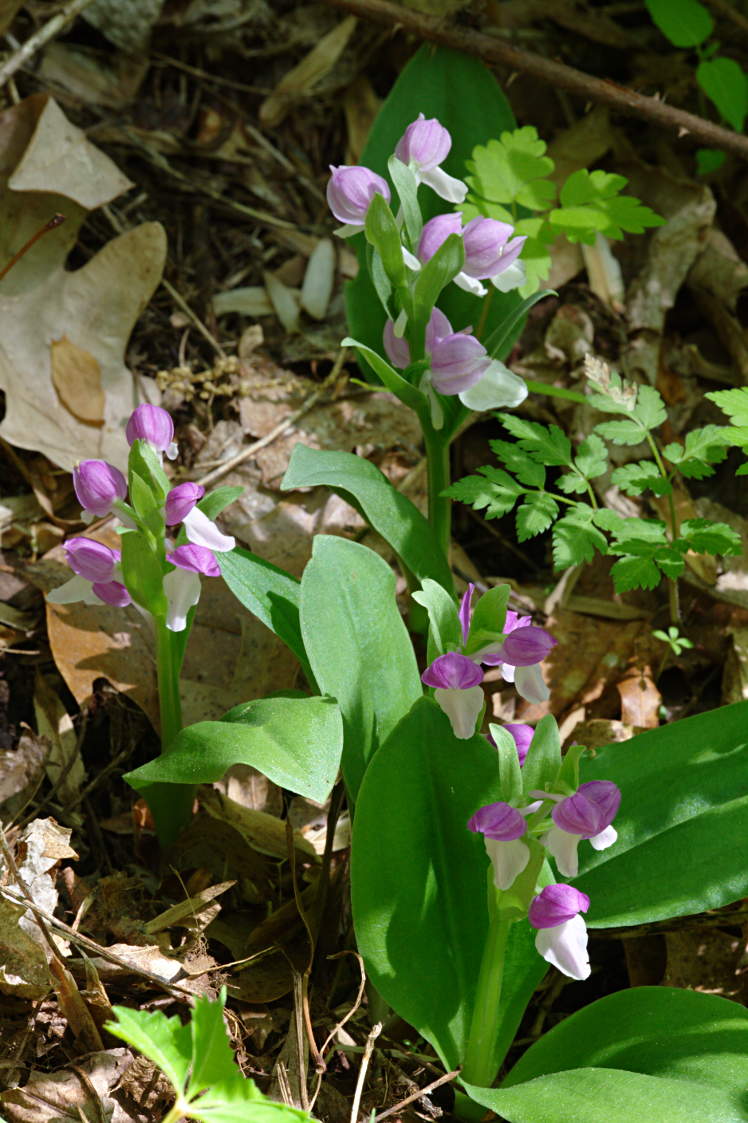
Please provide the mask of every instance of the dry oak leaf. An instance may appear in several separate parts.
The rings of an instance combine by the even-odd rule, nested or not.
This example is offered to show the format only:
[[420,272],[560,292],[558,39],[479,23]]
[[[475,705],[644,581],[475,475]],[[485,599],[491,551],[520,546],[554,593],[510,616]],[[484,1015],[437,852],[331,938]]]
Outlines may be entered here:
[[165,232],[159,223],[146,223],[112,240],[79,270],[67,271],[64,264],[88,211],[110,201],[132,186],[111,160],[87,140],[84,133],[69,122],[54,101],[45,95],[34,95],[0,115],[0,262],[9,260],[56,212],[64,215],[66,222],[46,234],[12,269],[0,283],[0,317],[4,326],[0,350],[0,388],[6,392],[7,411],[0,427],[0,436],[15,446],[44,453],[52,462],[69,471],[80,458],[104,458],[124,468],[127,447],[121,435],[128,416],[140,399],[133,378],[123,361],[126,341],[161,277],[166,253]]

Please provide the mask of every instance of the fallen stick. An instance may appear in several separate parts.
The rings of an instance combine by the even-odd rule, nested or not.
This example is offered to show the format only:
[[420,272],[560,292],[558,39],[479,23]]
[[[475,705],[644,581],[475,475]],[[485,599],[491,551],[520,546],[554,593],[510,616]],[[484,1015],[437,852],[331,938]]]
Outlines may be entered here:
[[658,98],[640,94],[626,87],[590,75],[566,65],[514,46],[500,39],[393,3],[388,0],[325,0],[330,4],[367,19],[402,29],[423,38],[476,56],[489,63],[499,64],[536,78],[548,84],[611,106],[620,113],[639,117],[676,132],[679,139],[688,135],[710,146],[726,150],[748,159],[748,138],[686,111],[669,106]]

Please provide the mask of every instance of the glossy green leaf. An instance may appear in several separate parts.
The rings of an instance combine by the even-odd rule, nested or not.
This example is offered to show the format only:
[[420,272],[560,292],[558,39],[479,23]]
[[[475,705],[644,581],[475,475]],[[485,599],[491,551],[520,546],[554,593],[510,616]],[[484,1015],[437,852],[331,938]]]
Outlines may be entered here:
[[[386,178],[388,174],[388,162],[407,126],[423,111],[426,118],[437,118],[452,134],[452,148],[442,167],[451,175],[462,178],[475,145],[484,143],[515,124],[509,104],[495,78],[481,62],[463,53],[425,43],[407,64],[386,99],[373,125],[360,162]],[[364,267],[346,289],[346,305],[350,334],[375,351],[381,351],[385,316]],[[456,330],[479,322],[482,301],[450,284],[438,302]],[[516,293],[502,294],[494,291],[484,333],[489,336],[521,301]],[[453,208],[423,184],[417,191],[424,221]],[[365,244],[358,238],[359,264],[365,266]],[[512,345],[510,338],[506,343],[506,351]]]
[[[500,797],[497,753],[481,736],[457,741],[446,717],[431,699],[421,699],[395,729],[369,765],[357,801],[352,852],[352,898],[357,941],[373,984],[389,1004],[433,1044],[446,1066],[455,1067],[464,1055],[483,947],[488,931],[486,892],[488,861],[482,839],[465,828],[468,819],[479,807]],[[504,987],[505,1014],[496,1046],[497,1066],[510,1042],[531,995],[547,967],[536,953],[528,925],[517,923],[511,927]]]
[[[377,352],[358,340],[351,337],[346,337],[341,341],[341,345],[354,347],[367,361],[385,387],[418,414],[426,416],[428,409],[426,399],[423,393],[405,379]],[[380,338],[378,346],[382,350],[382,342]]]
[[225,485],[217,488],[205,495],[196,506],[209,518],[213,519],[244,493],[244,488]]
[[464,247],[462,239],[458,234],[450,234],[418,273],[414,289],[414,314],[417,321],[426,324],[442,291],[459,272],[464,262]]
[[476,1101],[512,1123],[629,1123],[648,1121],[675,1123],[739,1123],[748,1117],[748,1014],[740,1005],[715,996],[663,987],[640,987],[610,995],[569,1016],[530,1047],[498,1089],[467,1089]]
[[337,775],[342,751],[342,719],[337,706],[331,698],[301,698],[271,697],[243,704],[232,709],[219,721],[204,721],[184,728],[171,743],[168,753],[128,773],[125,778],[138,791],[143,784],[159,783],[196,785],[218,781],[232,765],[240,763],[255,767],[275,783],[307,798],[322,802],[329,796]]
[[748,702],[740,702],[639,734],[626,742],[598,749],[594,759],[582,761],[582,780],[607,779],[617,783],[622,793],[621,808],[615,822],[619,837],[611,848],[597,853],[584,842],[579,846],[581,874],[574,884],[592,897],[587,922],[592,928],[639,924],[714,909],[733,902],[748,894],[748,865],[744,859],[748,827]]
[[711,34],[714,24],[707,7],[698,0],[644,0],[653,21],[674,46],[685,48],[698,46]]
[[128,461],[128,478],[131,479],[133,473],[138,475],[152,492],[157,505],[163,504],[170,487],[169,481],[163,469],[160,456],[148,441],[139,439],[134,441],[130,449]]
[[413,599],[428,611],[429,626],[427,659],[429,663],[439,656],[460,646],[462,639],[461,625],[458,615],[458,608],[453,596],[449,594],[441,584],[426,577],[422,583],[422,589],[413,593]]
[[392,213],[383,195],[375,194],[367,211],[365,227],[365,235],[368,242],[379,254],[386,274],[394,286],[401,286],[405,280],[405,272],[399,231]]
[[238,546],[233,551],[217,554],[217,560],[224,580],[241,604],[246,608],[281,639],[297,657],[310,683],[314,682],[302,640],[299,622],[299,608],[300,584],[298,580],[279,568]]
[[299,443],[294,448],[288,468],[281,484],[283,490],[314,486],[327,486],[353,504],[366,520],[392,547],[405,566],[420,580],[430,578],[449,590],[453,589],[451,573],[429,523],[411,501],[396,489],[374,464],[350,453],[314,449]]
[[737,61],[725,56],[701,61],[697,68],[696,75],[698,83],[707,95],[714,103],[722,116],[737,131],[742,132],[748,112],[748,76]]
[[312,558],[305,568],[301,584],[300,616],[302,636],[313,672],[321,690],[337,699],[343,716],[345,736],[342,766],[348,790],[354,800],[370,758],[423,691],[410,638],[397,608],[394,572],[380,556],[366,547],[343,538],[319,535],[314,540]]

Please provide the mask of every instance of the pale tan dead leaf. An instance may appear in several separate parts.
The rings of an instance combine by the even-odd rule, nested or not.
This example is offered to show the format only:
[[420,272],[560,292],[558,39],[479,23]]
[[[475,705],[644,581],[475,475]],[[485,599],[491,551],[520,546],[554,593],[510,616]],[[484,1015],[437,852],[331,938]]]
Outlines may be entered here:
[[[288,852],[285,823],[271,815],[241,806],[215,790],[203,789],[200,799],[201,805],[212,817],[228,824],[236,830],[252,848],[263,854],[278,858],[287,858]],[[302,855],[308,858],[316,858],[314,847],[295,830],[293,837],[295,849]]]
[[319,241],[309,258],[303,280],[300,299],[302,308],[311,316],[318,320],[324,320],[332,293],[335,273],[335,250],[331,239],[324,238]]
[[621,721],[626,725],[634,726],[638,729],[650,729],[658,727],[662,697],[652,678],[651,668],[646,665],[631,667],[622,679],[615,683],[621,702]]
[[282,121],[295,101],[310,95],[316,85],[334,66],[348,42],[357,22],[356,17],[348,16],[337,24],[331,31],[324,35],[306,56],[282,78],[271,95],[262,102],[259,113],[261,123],[266,127],[274,127]]
[[[209,908],[218,896],[222,895],[236,884],[234,881],[227,881],[209,887],[189,897],[166,910],[146,923],[144,930],[149,935],[154,935],[175,926],[187,927],[193,929],[196,923]],[[210,921],[206,920],[202,927],[206,926]]]
[[77,737],[72,719],[59,697],[42,674],[37,671],[34,694],[34,706],[37,728],[40,735],[46,737],[50,747],[45,764],[47,775],[55,790],[57,798],[65,803],[77,795],[86,780],[86,773],[78,749]]
[[226,796],[239,804],[280,817],[283,809],[283,795],[281,789],[255,768],[240,763],[231,767],[221,781],[213,785]]
[[51,344],[51,367],[53,384],[63,406],[79,420],[85,423],[100,426],[104,424],[104,411],[105,399],[101,381],[101,369],[97,359],[64,336],[59,340],[53,340]]
[[50,960],[50,972],[60,1008],[68,1024],[79,1047],[86,1052],[100,1050],[103,1044],[98,1028],[75,979],[67,967],[58,956],[53,955]]
[[361,73],[348,85],[343,96],[343,107],[345,115],[347,131],[346,164],[358,164],[372,126],[381,106],[381,101],[374,90],[369,78]]
[[[13,885],[14,873],[7,869],[6,876],[16,890],[23,886],[24,895],[28,894],[35,905],[47,913],[52,914],[57,906],[58,894],[55,884],[56,867],[60,861],[66,858],[77,859],[78,855],[69,845],[72,830],[60,826],[53,818],[33,820],[20,834],[16,843],[16,866],[21,886]],[[48,943],[33,912],[28,908],[19,922],[20,926],[30,937],[38,942],[48,958],[51,953]],[[52,936],[53,941],[60,952],[67,953],[67,944],[60,937]],[[5,866],[0,858],[0,870]]]
[[66,42],[54,41],[47,46],[42,55],[37,73],[38,80],[43,88],[60,89],[70,94],[78,101],[101,108],[121,109],[133,102],[149,66],[147,54],[136,57],[97,50]]
[[[84,133],[68,122],[57,105],[45,96],[35,95],[0,115],[0,259],[7,260],[58,211],[67,221],[41,239],[4,279],[0,288],[0,317],[5,327],[0,348],[0,386],[7,394],[7,412],[0,428],[0,435],[15,446],[40,451],[61,467],[69,469],[81,458],[105,458],[121,467],[125,465],[127,446],[121,437],[125,422],[139,399],[131,374],[123,364],[124,349],[131,330],[161,277],[165,255],[165,233],[158,223],[147,223],[113,240],[82,268],[72,273],[65,270],[65,261],[88,210],[109,201],[131,186],[112,161],[87,141]],[[79,419],[69,408],[62,408],[52,377],[53,344],[66,337],[99,365],[104,396],[103,425],[95,426]]]
[[[117,942],[105,949],[136,971],[146,971],[165,982],[175,982],[180,979],[183,973],[182,966],[178,960],[164,954],[163,950],[155,945],[131,945]],[[102,956],[93,956],[91,960],[102,979],[107,981],[128,976],[127,968]]]
[[84,1119],[91,1120],[106,1119],[108,1123],[133,1123],[139,1115],[130,1115],[112,1094],[132,1063],[132,1055],[128,1049],[121,1047],[104,1052],[100,1051],[89,1057],[77,1059],[76,1070],[63,1069],[53,1073],[33,1072],[24,1087],[11,1089],[0,1093],[0,1108],[7,1123],[58,1123],[62,1120]]

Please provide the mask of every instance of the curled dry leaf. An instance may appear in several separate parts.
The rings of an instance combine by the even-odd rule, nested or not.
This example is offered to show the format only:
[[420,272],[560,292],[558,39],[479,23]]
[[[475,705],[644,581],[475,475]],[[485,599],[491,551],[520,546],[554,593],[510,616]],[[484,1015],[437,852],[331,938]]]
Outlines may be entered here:
[[133,1060],[129,1049],[117,1048],[105,1052],[101,1051],[87,1058],[79,1058],[74,1070],[62,1070],[51,1074],[33,1073],[24,1087],[11,1089],[0,1094],[0,1108],[7,1123],[51,1123],[55,1120],[68,1119],[107,1119],[108,1123],[130,1123],[140,1115],[130,1115],[112,1095]]
[[111,200],[132,186],[111,161],[68,121],[53,99],[37,94],[0,115],[0,261],[7,261],[56,213],[64,214],[66,222],[44,235],[5,277],[0,286],[0,313],[4,326],[0,352],[0,386],[7,394],[7,413],[0,426],[0,435],[14,446],[40,451],[61,467],[71,469],[79,458],[105,458],[123,468],[127,450],[120,433],[138,397],[132,376],[122,361],[127,338],[160,278],[165,258],[165,234],[159,223],[147,223],[112,240],[82,268],[68,273],[64,264],[88,211]]

